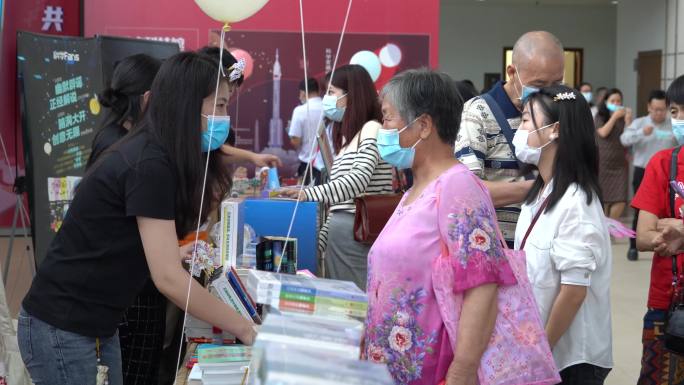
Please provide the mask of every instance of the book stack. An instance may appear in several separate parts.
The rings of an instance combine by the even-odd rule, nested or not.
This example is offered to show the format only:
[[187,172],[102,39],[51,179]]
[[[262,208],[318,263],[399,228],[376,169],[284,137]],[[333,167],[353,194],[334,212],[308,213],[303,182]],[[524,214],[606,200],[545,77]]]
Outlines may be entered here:
[[356,359],[344,358],[318,351],[315,344],[306,349],[282,344],[270,344],[265,348],[256,348],[250,369],[250,383],[254,385],[390,385],[394,384],[386,366]]
[[313,278],[302,275],[281,274],[250,269],[247,281],[247,291],[258,303],[270,306],[282,312],[292,312],[325,317],[338,317],[345,318],[349,317],[365,319],[367,310],[367,295],[352,282]]
[[215,342],[218,340],[225,344],[231,344],[236,342],[235,337],[228,333],[220,330],[207,323],[196,318],[189,314],[187,314],[185,324],[185,334],[188,341],[198,343],[210,343]]
[[303,315],[293,313],[289,314],[285,313],[277,314],[271,313],[266,318],[259,330],[255,348],[268,348],[268,346],[281,344],[306,350],[310,350],[347,359],[358,359],[360,355],[360,348],[363,331],[363,323],[353,319],[334,319]]
[[[257,244],[256,249],[256,269],[266,271],[277,271],[279,264],[281,273],[295,274],[297,270],[297,238],[275,237],[263,237],[262,241]],[[287,251],[282,249],[287,246]]]
[[209,287],[211,292],[224,302],[232,307],[241,315],[246,318],[251,320],[257,324],[261,324],[261,318],[257,311],[257,306],[255,302],[249,294],[247,290],[235,269],[231,268],[225,268],[227,272],[220,274],[211,282]]
[[197,350],[199,371],[201,371],[201,379],[203,385],[238,385],[242,384],[246,377],[247,368],[250,364],[252,353],[251,348],[243,345],[216,345],[204,344],[198,346]]
[[220,212],[220,224],[221,228],[219,245],[221,261],[222,266],[233,267],[237,266],[237,260],[238,256],[242,255],[244,231],[244,204],[242,199],[236,199],[232,198],[226,200],[221,203]]

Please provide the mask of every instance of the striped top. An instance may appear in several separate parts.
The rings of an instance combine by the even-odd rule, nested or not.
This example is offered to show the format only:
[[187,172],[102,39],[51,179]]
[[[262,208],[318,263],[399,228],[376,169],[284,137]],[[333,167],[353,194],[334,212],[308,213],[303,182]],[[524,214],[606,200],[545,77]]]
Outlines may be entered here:
[[353,199],[362,195],[388,194],[393,192],[392,183],[393,179],[391,166],[380,158],[376,138],[370,137],[361,140],[358,149],[347,149],[335,158],[331,170],[329,183],[305,189],[306,200],[322,202],[330,206],[330,212],[339,211],[355,212],[355,205]]

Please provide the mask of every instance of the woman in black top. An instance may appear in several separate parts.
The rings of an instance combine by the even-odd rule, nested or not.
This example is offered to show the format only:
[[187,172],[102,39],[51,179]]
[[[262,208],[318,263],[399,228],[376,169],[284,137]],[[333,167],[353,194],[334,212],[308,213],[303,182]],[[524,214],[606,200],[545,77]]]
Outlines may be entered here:
[[[109,385],[122,385],[120,349],[116,332],[120,319],[150,276],[161,293],[181,308],[187,306],[191,314],[236,336],[245,343],[251,344],[255,336],[253,324],[210,294],[192,279],[182,266],[178,241],[206,219],[211,203],[229,191],[231,177],[224,170],[217,140],[207,141],[207,129],[227,114],[227,106],[231,91],[227,79],[222,80],[216,89],[216,62],[194,53],[180,53],[165,61],[153,83],[147,110],[139,126],[100,157],[81,182],[62,226],[54,239],[25,299],[19,317],[18,339],[22,356],[35,384],[83,385],[96,383],[99,365],[108,367]],[[205,156],[211,156],[206,190],[202,189]]]
[[[120,342],[123,379],[124,385],[157,385],[160,362],[164,341],[166,313],[166,300],[155,286],[151,279],[148,279],[142,290],[125,313],[118,329]],[[87,163],[86,170],[90,169],[103,152],[126,135],[129,131],[143,116],[145,98],[149,97],[149,89],[161,65],[161,61],[145,54],[138,54],[124,58],[115,66],[110,84],[99,96],[99,103],[105,107],[105,113],[101,126],[92,143],[92,151]]]

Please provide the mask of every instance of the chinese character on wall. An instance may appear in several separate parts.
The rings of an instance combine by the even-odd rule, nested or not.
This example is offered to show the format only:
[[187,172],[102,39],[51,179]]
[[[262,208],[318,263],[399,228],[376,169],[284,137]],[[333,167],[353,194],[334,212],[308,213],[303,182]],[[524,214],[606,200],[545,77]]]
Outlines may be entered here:
[[44,31],[49,31],[54,24],[55,31],[60,32],[62,31],[62,25],[64,22],[63,15],[63,10],[61,6],[54,7],[52,6],[46,6],[42,20],[43,24],[41,30]]

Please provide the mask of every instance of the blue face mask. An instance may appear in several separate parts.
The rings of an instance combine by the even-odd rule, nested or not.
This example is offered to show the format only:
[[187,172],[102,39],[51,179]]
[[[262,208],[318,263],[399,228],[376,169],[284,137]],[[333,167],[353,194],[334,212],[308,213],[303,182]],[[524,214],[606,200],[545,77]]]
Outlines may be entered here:
[[593,98],[592,92],[582,92],[582,94],[585,99],[588,103],[592,101],[592,96]]
[[207,130],[202,133],[201,144],[203,153],[215,150],[221,147],[225,142],[228,137],[230,126],[230,116],[205,115],[201,115],[207,119]]
[[606,103],[606,108],[607,108],[609,112],[613,113],[624,108],[623,106],[612,103]]
[[521,87],[520,100],[524,103],[529,96],[534,93],[539,92],[539,88],[528,86],[523,84],[521,80],[521,79],[516,66],[515,71],[516,69],[516,76]]
[[672,127],[672,131],[678,143],[678,144],[683,145],[684,143],[684,120],[672,118],[671,121]]
[[377,143],[381,158],[391,165],[401,170],[410,168],[412,167],[415,155],[415,147],[419,144],[422,139],[419,139],[411,148],[402,148],[400,145],[400,133],[404,131],[417,120],[417,119],[412,122],[400,130],[394,129],[380,129],[378,133]]
[[341,122],[345,112],[346,108],[344,107],[337,107],[337,101],[342,98],[347,96],[345,94],[339,97],[339,98],[333,95],[325,95],[322,101],[322,105],[325,116],[329,119],[336,122]]

